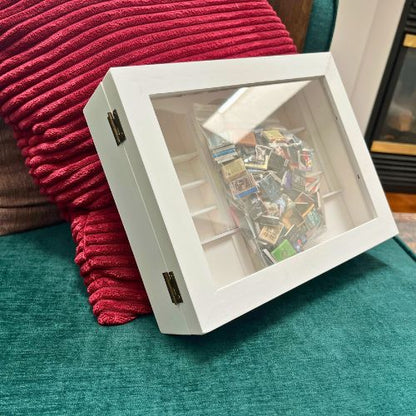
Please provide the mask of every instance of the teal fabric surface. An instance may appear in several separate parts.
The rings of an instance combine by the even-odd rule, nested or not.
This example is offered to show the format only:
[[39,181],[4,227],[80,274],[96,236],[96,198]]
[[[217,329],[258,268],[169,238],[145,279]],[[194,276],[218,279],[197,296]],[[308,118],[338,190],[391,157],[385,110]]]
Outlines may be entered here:
[[68,226],[64,224],[43,229],[0,238],[0,270],[1,280],[0,303],[0,415],[281,415],[415,415],[416,409],[416,262],[395,240],[390,240],[204,337],[165,336],[159,333],[153,316],[144,317],[120,327],[99,327],[89,309],[84,286],[73,261],[74,249]]
[[329,51],[335,24],[338,6],[338,0],[314,0],[313,2],[309,24],[303,51],[305,53],[320,52]]

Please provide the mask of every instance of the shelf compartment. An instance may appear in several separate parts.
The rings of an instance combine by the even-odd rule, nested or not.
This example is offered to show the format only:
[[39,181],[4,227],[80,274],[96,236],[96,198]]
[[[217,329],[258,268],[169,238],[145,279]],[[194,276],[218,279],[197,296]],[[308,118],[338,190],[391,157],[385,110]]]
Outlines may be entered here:
[[171,158],[174,165],[180,164],[183,163],[188,162],[194,159],[198,156],[197,152],[191,152],[193,153],[188,153],[175,156],[174,156]]
[[194,218],[208,213],[213,211],[217,209],[217,206],[215,205],[213,205],[199,210],[197,211],[191,212],[191,216]]
[[197,188],[207,183],[208,182],[204,179],[201,179],[194,181],[181,185],[181,189],[184,191],[185,191]]
[[239,228],[235,228],[230,230],[229,230],[221,234],[215,235],[209,238],[207,238],[201,241],[201,243],[202,245],[206,245],[215,241],[225,238],[230,237],[235,234],[241,231],[241,229]]
[[339,189],[331,192],[325,193],[327,194],[322,195],[322,199],[328,199],[341,194],[342,193],[342,189]]

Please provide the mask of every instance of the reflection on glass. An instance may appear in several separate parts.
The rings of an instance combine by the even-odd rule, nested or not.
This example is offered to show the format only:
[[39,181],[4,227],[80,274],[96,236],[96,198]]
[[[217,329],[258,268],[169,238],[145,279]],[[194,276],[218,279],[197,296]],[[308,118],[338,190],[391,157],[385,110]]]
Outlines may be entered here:
[[[277,121],[266,122],[273,111],[305,83],[298,83],[238,89],[221,107],[194,104],[195,115],[205,141],[200,144],[207,147],[212,169],[216,173],[217,181],[227,202],[227,208],[230,214],[229,228],[239,229],[242,235],[254,264],[259,268],[275,263],[302,251],[308,241],[321,231],[325,223],[319,190],[321,174],[313,164],[313,148]],[[249,111],[255,102],[258,111]],[[287,94],[282,94],[282,87],[292,87],[283,91]]]
[[[345,175],[354,174],[350,163],[345,156],[344,143],[329,102],[320,81],[316,80],[207,91],[155,98],[152,101],[186,200],[213,276],[222,285],[231,282],[295,255],[338,234],[370,219],[371,215],[358,184],[350,186],[344,191]],[[356,201],[346,201],[349,192]],[[333,160],[324,149],[334,152]],[[347,204],[358,206],[357,212]],[[339,165],[335,170],[332,161]]]
[[[416,154],[416,55],[416,48],[407,49],[403,63],[386,117],[383,124],[380,135],[374,143],[372,151],[389,152],[407,154]],[[405,147],[400,145],[405,143]]]

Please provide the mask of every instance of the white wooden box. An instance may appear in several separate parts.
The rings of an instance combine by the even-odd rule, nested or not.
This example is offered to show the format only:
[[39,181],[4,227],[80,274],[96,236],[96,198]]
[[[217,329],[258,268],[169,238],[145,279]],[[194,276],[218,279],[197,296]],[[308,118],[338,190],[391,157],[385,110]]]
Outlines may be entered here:
[[[332,58],[329,53],[115,68],[110,70],[89,101],[84,112],[161,331],[172,334],[204,334],[309,280],[393,236],[397,230],[371,160]],[[237,180],[231,165],[220,169],[238,159]]]

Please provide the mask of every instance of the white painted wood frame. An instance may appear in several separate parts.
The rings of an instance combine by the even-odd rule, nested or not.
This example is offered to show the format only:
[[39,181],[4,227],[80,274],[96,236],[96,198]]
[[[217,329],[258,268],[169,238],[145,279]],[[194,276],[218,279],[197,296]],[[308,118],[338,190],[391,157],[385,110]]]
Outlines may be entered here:
[[[111,68],[83,110],[119,211],[161,332],[173,334],[205,334],[365,251],[396,234],[397,230],[363,138],[331,55],[327,53],[143,66]],[[322,158],[330,158],[334,168],[345,165],[345,174],[338,176],[346,193],[350,192],[348,199],[339,199],[337,207],[342,206],[343,201],[350,201],[347,209],[353,225],[346,232],[337,232],[314,246],[294,256],[242,278],[220,285],[213,280],[204,251],[185,198],[174,164],[192,160],[191,156],[171,158],[152,100],[172,94],[277,83],[319,80],[322,89],[310,89],[298,103],[309,109],[312,129],[325,140],[325,129],[336,128],[342,132],[342,143],[335,143],[333,154]],[[126,138],[124,142],[117,146],[107,118],[107,113],[117,110]],[[183,302],[178,304],[172,302],[162,274],[170,271],[174,273]],[[328,222],[334,228],[339,215],[330,209]],[[331,106],[332,116],[322,123],[322,116],[325,106]],[[314,103],[324,92],[327,96],[327,104]]]

